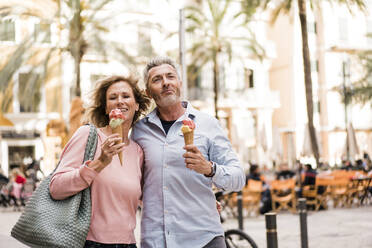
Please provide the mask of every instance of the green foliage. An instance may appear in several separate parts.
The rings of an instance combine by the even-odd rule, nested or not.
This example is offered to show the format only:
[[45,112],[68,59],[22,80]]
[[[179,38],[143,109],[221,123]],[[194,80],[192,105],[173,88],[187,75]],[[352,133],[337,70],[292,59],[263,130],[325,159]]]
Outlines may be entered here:
[[[52,57],[64,51],[68,51],[74,60],[75,68],[80,68],[80,64],[83,57],[89,49],[92,53],[101,55],[103,61],[107,61],[107,57],[114,58],[124,64],[129,65],[135,65],[139,63],[137,58],[129,54],[121,41],[108,41],[105,36],[109,31],[107,23],[114,13],[103,15],[98,13],[109,4],[112,0],[60,0],[56,6],[59,6],[54,14],[51,9],[42,14],[35,6],[30,8],[10,4],[7,6],[0,8],[0,17],[15,16],[30,16],[39,18],[41,22],[52,23],[56,23],[60,31],[67,30],[67,37],[59,37],[57,44],[50,44],[52,45],[39,50],[32,48],[32,35],[20,43],[9,57],[0,71],[0,89],[3,93],[1,100],[2,109],[8,109],[12,100],[12,90],[9,90],[13,76],[22,66],[26,65],[30,66],[29,60],[33,56],[45,54],[39,65],[34,65],[31,71],[38,70],[42,70],[42,76],[37,80],[31,80],[27,87],[19,91],[18,98],[31,107],[41,100],[35,92],[40,89],[46,78],[53,69],[49,62]],[[75,93],[80,92],[80,71],[76,72]],[[67,44],[62,42],[67,40]],[[27,97],[31,95],[35,97]]]
[[[247,25],[249,19],[255,12],[260,1],[256,0],[243,3],[247,8],[238,11],[234,13],[231,7],[232,1],[228,0],[224,1],[217,1],[207,0],[204,7],[202,2],[199,4],[187,6],[185,9],[186,17],[186,30],[192,37],[192,43],[188,52],[192,55],[190,65],[188,71],[188,80],[193,81],[199,74],[204,66],[212,62],[220,55],[227,58],[230,63],[233,57],[242,59],[241,54],[235,53],[233,47],[235,42],[239,42],[241,48],[250,52],[252,56],[262,60],[265,56],[265,50],[257,41],[254,33],[250,31]],[[232,36],[231,33],[239,28],[245,30],[248,36]],[[245,14],[243,22],[238,18]]]
[[361,54],[360,53],[359,59],[364,68],[364,74],[362,78],[356,82],[353,83],[352,88],[348,89],[351,93],[351,99],[353,103],[360,104],[364,105],[370,103],[371,107],[372,105],[372,52],[366,52]]
[[[233,57],[242,60],[248,57],[257,58],[261,60],[265,57],[265,50],[257,41],[254,33],[249,30],[248,25],[250,18],[254,15],[256,8],[259,4],[258,0],[249,1],[241,4],[245,7],[238,9],[231,5],[233,1],[228,0],[220,1],[207,0],[198,2],[185,8],[186,24],[186,30],[192,37],[192,44],[188,52],[191,54],[191,61],[187,71],[189,81],[195,84],[199,83],[199,76],[203,68],[207,65],[213,64],[213,82],[215,115],[218,119],[218,108],[220,72],[219,71],[223,61],[231,62]],[[234,53],[234,46],[239,46],[239,53]],[[251,54],[243,54],[248,51]],[[244,35],[236,35],[236,33],[242,34]]]
[[[288,14],[293,7],[294,4],[296,4],[297,0],[261,0],[259,6],[265,9],[272,8],[272,15],[271,22],[274,24],[280,14]],[[356,7],[355,6],[360,10],[364,11],[366,7],[365,2],[365,0],[309,0],[305,2],[309,3],[311,8],[314,9],[320,8],[322,2],[327,2],[331,4],[344,5],[346,5],[350,12],[353,13],[353,7]],[[251,0],[246,0],[247,3],[251,2]]]

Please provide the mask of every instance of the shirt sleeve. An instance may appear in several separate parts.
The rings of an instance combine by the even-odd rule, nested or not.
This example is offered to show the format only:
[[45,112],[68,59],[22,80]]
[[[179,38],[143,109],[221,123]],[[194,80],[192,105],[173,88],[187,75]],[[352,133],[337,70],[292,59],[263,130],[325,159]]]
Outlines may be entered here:
[[219,124],[217,120],[214,120],[214,129],[213,135],[211,139],[211,145],[209,153],[210,155],[210,160],[216,164],[216,172],[212,179],[213,182],[217,187],[227,191],[240,191],[244,187],[245,183],[245,176],[244,171],[238,159],[236,154],[233,150],[230,142],[224,133],[222,128]]
[[90,128],[89,126],[83,126],[78,129],[70,140],[65,147],[63,151],[60,159],[60,163],[56,171],[53,175],[49,187],[52,198],[57,200],[61,200],[73,195],[81,191],[90,186],[92,182],[98,173],[94,170],[90,168],[83,163],[84,157],[85,148]]
[[144,154],[142,148],[138,145],[139,162],[141,173],[140,172],[141,176],[141,181],[140,179],[141,185],[141,193],[142,191],[140,198],[140,205],[142,205],[143,192],[144,180]]

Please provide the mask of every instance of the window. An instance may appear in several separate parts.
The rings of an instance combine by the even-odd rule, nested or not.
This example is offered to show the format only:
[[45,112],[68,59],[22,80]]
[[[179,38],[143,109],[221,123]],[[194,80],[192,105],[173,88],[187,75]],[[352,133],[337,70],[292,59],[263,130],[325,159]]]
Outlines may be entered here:
[[34,37],[35,41],[43,43],[51,43],[51,25],[48,23],[36,23],[34,27]]
[[244,70],[244,79],[246,88],[254,88],[254,71],[252,69],[246,68]]
[[348,25],[347,18],[339,18],[339,37],[340,41],[347,41],[348,39]]
[[341,70],[341,74],[344,80],[346,80],[346,82],[348,82],[350,78],[350,60],[348,59],[347,61],[343,61],[342,63]]
[[372,20],[367,20],[367,31],[366,29],[367,37],[367,43],[370,45],[372,45]]
[[220,94],[224,91],[226,90],[226,74],[225,70],[226,70],[224,65],[220,65],[219,68],[219,76],[218,74],[219,82],[219,88]]
[[91,84],[93,85],[99,80],[104,78],[108,76],[109,75],[97,74],[91,74],[90,77]]
[[14,21],[10,20],[1,20],[0,23],[0,40],[3,41],[15,41],[15,25]]
[[313,59],[311,62],[311,71],[314,72],[318,72],[319,68],[319,61],[317,60],[314,61]]
[[41,95],[40,88],[41,84],[40,83],[41,77],[40,79],[40,74],[32,72],[27,72],[29,73],[19,73],[18,78],[18,91],[19,111],[22,112],[38,112],[41,99]]
[[310,20],[307,24],[308,33],[312,33],[316,34],[317,33],[317,29],[316,22],[310,22]]
[[314,110],[313,108],[314,114],[316,113],[320,113],[321,111],[321,106],[320,101],[317,100],[313,102]]
[[188,87],[190,88],[194,87],[198,88],[202,88],[201,87],[202,74],[199,67],[195,65],[189,65],[187,69],[188,73],[187,75],[188,83]]
[[139,29],[138,36],[138,54],[141,56],[151,57],[153,53],[153,50],[151,42],[151,38],[149,34],[147,33],[150,31],[140,30]]

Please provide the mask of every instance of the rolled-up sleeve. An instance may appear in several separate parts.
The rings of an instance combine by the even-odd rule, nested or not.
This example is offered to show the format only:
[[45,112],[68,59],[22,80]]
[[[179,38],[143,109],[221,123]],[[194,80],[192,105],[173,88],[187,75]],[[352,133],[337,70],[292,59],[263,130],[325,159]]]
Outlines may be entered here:
[[81,126],[75,133],[63,150],[58,168],[52,177],[49,187],[52,198],[58,200],[64,199],[77,193],[81,191],[90,186],[94,179],[98,173],[94,170],[90,168],[85,164],[90,162],[83,163],[84,157],[85,147],[87,142],[87,138],[89,134],[89,126]]
[[245,176],[244,171],[240,163],[236,154],[233,150],[230,142],[224,133],[222,128],[216,120],[213,126],[214,127],[213,134],[211,138],[211,144],[209,152],[210,160],[216,164],[216,173],[212,179],[214,183],[217,187],[227,191],[240,191],[244,187],[245,183]]

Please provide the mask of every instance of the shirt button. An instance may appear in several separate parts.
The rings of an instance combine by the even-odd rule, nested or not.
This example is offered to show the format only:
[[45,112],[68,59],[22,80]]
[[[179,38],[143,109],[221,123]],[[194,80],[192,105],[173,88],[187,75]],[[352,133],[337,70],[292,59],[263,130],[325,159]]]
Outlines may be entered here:
[[165,186],[162,188],[165,190],[167,190],[167,187]]
[[168,168],[168,165],[166,164],[164,164],[164,168]]
[[164,143],[165,146],[168,146],[168,143]]
[[166,210],[164,210],[164,213],[167,214],[169,212]]

